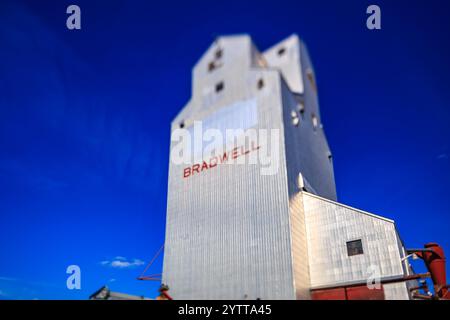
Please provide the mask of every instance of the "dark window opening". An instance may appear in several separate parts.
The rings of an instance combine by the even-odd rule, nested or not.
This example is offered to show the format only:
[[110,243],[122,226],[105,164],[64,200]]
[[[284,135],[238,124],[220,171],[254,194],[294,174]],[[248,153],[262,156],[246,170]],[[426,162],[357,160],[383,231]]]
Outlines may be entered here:
[[283,47],[279,49],[277,53],[279,56],[282,56],[286,51],[287,50]]
[[298,110],[302,118],[304,117],[305,109],[305,107],[303,103],[301,102],[299,102],[298,105]]
[[219,92],[223,90],[224,88],[224,83],[222,82],[218,82],[220,83],[216,84],[215,89],[216,92]]
[[180,128],[184,128],[185,125],[183,121],[181,122],[180,122],[179,126]]
[[215,57],[216,59],[220,59],[221,58],[223,54],[223,50],[222,49],[218,49],[215,53]]
[[215,68],[216,70],[216,66],[214,62],[210,62],[208,65],[208,71],[210,72],[214,70]]
[[264,83],[263,79],[259,79],[257,83],[257,87],[258,89],[262,89],[264,87]]
[[347,250],[348,256],[352,256],[356,255],[363,254],[362,240],[360,239],[356,240],[347,242]]

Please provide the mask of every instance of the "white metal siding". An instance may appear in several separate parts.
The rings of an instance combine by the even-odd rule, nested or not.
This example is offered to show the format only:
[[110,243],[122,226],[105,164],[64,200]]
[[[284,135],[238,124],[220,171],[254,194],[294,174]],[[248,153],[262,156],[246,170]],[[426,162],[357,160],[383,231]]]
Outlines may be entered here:
[[[365,281],[374,273],[368,268],[372,266],[377,267],[382,278],[404,275],[397,239],[397,234],[393,221],[336,203],[308,193],[303,193],[308,244],[311,284],[313,288],[361,281]],[[359,255],[348,256],[346,242],[361,239],[364,253]],[[398,286],[390,286],[388,292],[389,297],[398,296],[400,298],[405,297],[399,294]]]
[[[185,166],[170,164],[165,253],[164,258],[163,282],[170,287],[170,291],[175,299],[295,299],[290,241],[288,195],[284,151],[283,135],[281,130],[280,157],[280,167],[275,175],[261,175],[260,165],[221,165],[183,180],[182,171]],[[258,123],[254,128],[281,129],[281,99],[279,89],[279,76],[277,72],[271,71],[260,72],[249,71],[246,79],[240,74],[235,76],[254,84],[248,91],[231,90],[218,105],[210,108],[216,110],[207,114],[208,119],[220,122],[220,118],[214,119],[215,112],[220,115],[220,110],[236,104],[237,101],[251,101],[255,98],[258,112]],[[262,91],[256,91],[256,82],[262,75],[266,85]]]

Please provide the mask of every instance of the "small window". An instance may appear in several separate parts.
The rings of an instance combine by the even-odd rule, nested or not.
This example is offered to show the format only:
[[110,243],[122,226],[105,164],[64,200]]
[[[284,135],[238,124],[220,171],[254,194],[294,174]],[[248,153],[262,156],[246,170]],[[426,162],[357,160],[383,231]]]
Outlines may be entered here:
[[262,78],[258,80],[257,85],[257,87],[260,91],[264,86],[264,82]]
[[180,129],[181,128],[184,128],[185,126],[184,122],[182,120],[179,124]]
[[223,54],[223,50],[222,49],[218,49],[215,53],[215,58],[218,59],[222,58]]
[[210,72],[214,70],[215,68],[216,70],[216,66],[214,61],[213,61],[209,63],[208,66],[208,71]]
[[224,88],[224,82],[220,82],[216,84],[215,89],[215,90],[217,93],[222,91]]
[[358,240],[356,240],[347,242],[347,250],[348,256],[352,256],[356,255],[363,254],[362,240],[360,239]]
[[298,102],[297,107],[299,113],[300,113],[302,117],[304,116],[305,108],[304,103],[302,102]]
[[285,54],[286,50],[283,46],[282,48],[279,48],[277,52],[278,56],[281,56]]

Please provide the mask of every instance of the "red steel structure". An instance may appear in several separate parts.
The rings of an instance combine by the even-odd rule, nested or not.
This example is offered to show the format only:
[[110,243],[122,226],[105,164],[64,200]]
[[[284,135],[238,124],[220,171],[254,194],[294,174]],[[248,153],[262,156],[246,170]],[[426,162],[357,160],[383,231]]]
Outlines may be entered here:
[[[380,288],[369,289],[366,283],[360,283],[344,286],[328,287],[328,288],[312,290],[311,293],[312,300],[385,300],[383,284],[406,281],[416,280],[426,278],[431,278],[434,286],[434,295],[428,294],[428,287],[424,284],[410,289],[413,298],[417,299],[438,300],[446,300],[450,299],[450,295],[448,290],[449,286],[446,281],[446,261],[443,248],[436,243],[431,242],[424,245],[424,249],[408,249],[407,252],[415,255],[423,260],[429,273],[422,274],[418,274],[390,279],[380,281]],[[417,290],[424,290],[427,294],[420,294]]]
[[436,243],[431,242],[424,245],[424,249],[411,249],[407,252],[414,254],[423,260],[429,272],[434,285],[435,296],[440,299],[450,299],[450,295],[448,291],[449,286],[446,279],[446,267],[445,263],[446,261],[444,252],[443,248]]

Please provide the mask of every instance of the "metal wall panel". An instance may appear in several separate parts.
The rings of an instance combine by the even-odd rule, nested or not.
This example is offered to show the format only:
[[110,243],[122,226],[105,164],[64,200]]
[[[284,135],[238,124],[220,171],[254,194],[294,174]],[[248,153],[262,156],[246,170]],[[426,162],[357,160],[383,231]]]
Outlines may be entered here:
[[[305,216],[308,244],[310,276],[312,288],[323,287],[360,281],[365,281],[372,276],[376,275],[375,267],[378,271],[381,278],[403,275],[404,274],[394,221],[359,210],[307,193],[303,193],[303,200],[305,208]],[[402,291],[401,287],[406,288],[405,282],[394,286],[386,285],[385,290],[386,296],[390,299],[408,299],[406,289]],[[348,257],[346,242],[361,239],[364,253]]]
[[[318,113],[318,105],[315,99],[316,94],[308,83],[304,84],[306,69],[312,69],[306,50],[301,49],[303,45],[295,35],[267,50],[265,56],[270,57],[269,64],[279,64],[283,79],[281,83],[282,103],[286,157],[286,165],[288,180],[289,201],[294,279],[297,299],[310,299],[310,277],[309,272],[307,239],[306,235],[304,207],[298,181],[300,173],[309,189],[324,197],[335,199],[336,195],[332,162],[328,157],[330,153],[324,132],[321,126],[313,128],[311,116]],[[303,95],[299,96],[292,93],[290,88],[294,87],[298,88],[301,82]],[[278,48],[283,48],[287,51],[286,55],[278,56]],[[303,101],[303,114],[299,109],[299,101]],[[293,114],[300,120],[297,124],[293,123]],[[290,64],[290,68],[285,67]],[[297,76],[292,74],[297,72]]]
[[301,94],[304,93],[304,80],[302,76],[302,66],[300,52],[300,41],[296,35],[293,35],[264,51],[264,56],[267,61],[268,65],[279,69],[289,87],[290,91]]
[[385,296],[383,288],[383,286],[378,289],[377,288],[371,289],[370,289],[366,286],[357,286],[353,287],[350,287],[346,288],[346,292],[347,300],[385,300]]
[[387,284],[383,285],[385,294],[385,299],[388,300],[410,300],[410,296],[408,292],[407,283],[395,283]]
[[[336,191],[332,161],[329,157],[331,153],[324,130],[320,121],[317,93],[313,89],[310,82],[305,80],[304,87],[304,94],[300,96],[292,94],[284,80],[282,86],[283,110],[283,118],[285,129],[286,155],[287,160],[288,178],[291,194],[298,191],[297,181],[299,173],[307,180],[312,189],[308,191],[332,200],[336,200]],[[306,70],[314,70],[309,60],[308,54],[303,44],[298,42],[298,38],[293,38],[297,41],[289,41],[290,49],[301,50],[296,56],[301,58],[301,73],[303,78],[306,78]],[[294,112],[300,121],[297,125],[293,125],[292,116]],[[314,129],[312,117],[317,115],[319,123]],[[301,102],[304,106],[303,113],[299,110]]]
[[316,290],[311,293],[312,300],[347,300],[346,290],[344,287],[342,288],[327,289],[321,290]]

